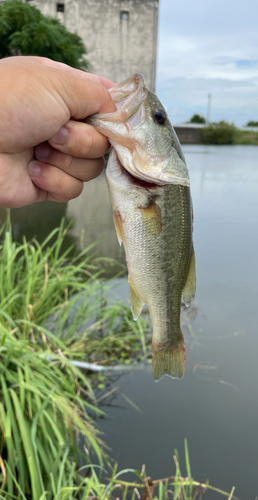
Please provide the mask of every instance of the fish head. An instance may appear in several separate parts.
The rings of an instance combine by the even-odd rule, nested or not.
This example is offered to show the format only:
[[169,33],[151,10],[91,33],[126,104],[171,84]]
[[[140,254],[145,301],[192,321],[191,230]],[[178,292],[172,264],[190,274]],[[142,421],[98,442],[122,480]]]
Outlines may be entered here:
[[139,73],[137,73],[120,84],[113,87],[109,90],[117,108],[115,113],[95,114],[88,118],[87,122],[91,124],[100,132],[108,137],[117,154],[122,165],[131,175],[146,182],[154,183],[158,185],[173,184],[179,184],[189,186],[189,174],[180,144],[164,108],[156,95],[145,86],[144,77]]

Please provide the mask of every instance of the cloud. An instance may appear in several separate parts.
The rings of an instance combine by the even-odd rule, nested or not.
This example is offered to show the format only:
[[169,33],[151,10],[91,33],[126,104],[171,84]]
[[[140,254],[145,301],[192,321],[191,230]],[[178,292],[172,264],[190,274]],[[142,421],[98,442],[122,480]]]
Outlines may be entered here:
[[166,108],[173,124],[186,122],[195,112],[205,117],[207,116],[208,93],[212,95],[211,104],[211,121],[218,121],[225,119],[226,121],[233,122],[240,126],[244,125],[250,120],[258,116],[258,102],[257,98],[258,90],[258,83],[254,81],[239,80],[235,81],[224,79],[218,79],[196,78],[190,80],[182,77],[166,80],[160,85],[157,93],[161,101]]
[[174,110],[176,120],[180,121],[180,117],[187,119],[195,112],[199,110],[205,111],[207,104],[207,94],[212,93],[212,119],[227,119],[241,125],[250,119],[258,119],[258,61],[257,57],[258,39],[257,21],[258,15],[258,0],[247,0],[239,5],[233,0],[218,0],[212,3],[201,0],[182,0],[176,3],[169,0],[160,0],[159,50],[158,55],[157,92],[159,96],[168,109]]

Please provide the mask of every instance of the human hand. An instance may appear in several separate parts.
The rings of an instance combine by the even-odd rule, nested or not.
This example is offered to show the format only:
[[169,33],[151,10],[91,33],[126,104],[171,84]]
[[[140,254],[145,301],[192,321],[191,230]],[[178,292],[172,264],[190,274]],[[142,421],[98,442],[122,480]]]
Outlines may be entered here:
[[1,79],[0,84],[0,206],[12,208],[31,204],[46,199],[59,202],[65,202],[78,196],[83,188],[83,182],[91,180],[100,174],[104,165],[103,156],[109,147],[108,140],[91,126],[81,121],[91,114],[101,112],[113,112],[116,108],[107,89],[114,85],[108,80],[44,58],[25,56],[19,56],[0,60]]

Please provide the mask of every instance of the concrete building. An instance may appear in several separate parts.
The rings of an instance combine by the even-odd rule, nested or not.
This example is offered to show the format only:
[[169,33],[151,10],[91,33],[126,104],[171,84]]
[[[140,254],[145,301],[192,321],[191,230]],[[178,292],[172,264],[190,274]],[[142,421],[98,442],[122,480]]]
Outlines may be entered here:
[[119,83],[139,70],[145,76],[146,84],[151,90],[155,90],[158,26],[159,1],[155,0],[64,0],[60,1],[52,0],[34,0],[30,3],[41,9],[42,14],[58,18],[69,31],[77,33],[83,40],[88,52],[87,57],[91,64],[94,73],[105,77],[115,82]]

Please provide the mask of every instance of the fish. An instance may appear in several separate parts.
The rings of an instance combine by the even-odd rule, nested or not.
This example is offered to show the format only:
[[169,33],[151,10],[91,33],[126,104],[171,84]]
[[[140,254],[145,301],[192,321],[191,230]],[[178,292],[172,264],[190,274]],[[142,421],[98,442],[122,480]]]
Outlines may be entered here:
[[178,139],[165,110],[157,96],[146,87],[143,74],[137,73],[109,90],[117,108],[116,112],[91,115],[87,121],[108,138],[112,146],[106,170],[106,177],[112,205],[114,222],[119,243],[124,245],[127,265],[131,308],[135,321],[139,316],[145,303],[148,307],[153,325],[152,350],[152,364],[154,380],[159,381],[165,374],[175,378],[181,378],[185,371],[185,345],[180,323],[181,301],[188,307],[195,296],[196,283],[195,266],[195,257],[193,245],[193,214],[189,174],[184,156]]

